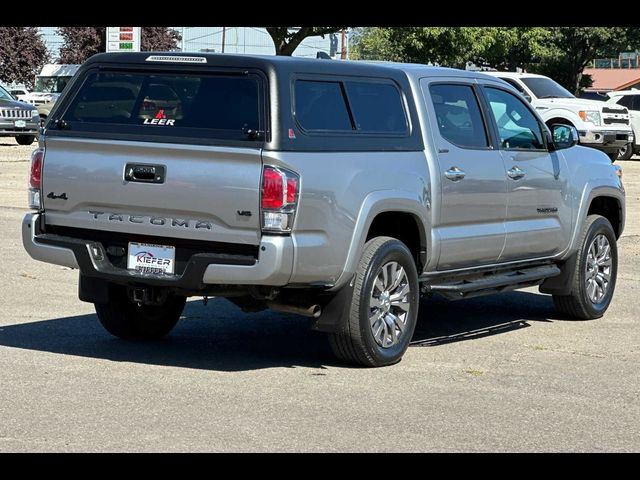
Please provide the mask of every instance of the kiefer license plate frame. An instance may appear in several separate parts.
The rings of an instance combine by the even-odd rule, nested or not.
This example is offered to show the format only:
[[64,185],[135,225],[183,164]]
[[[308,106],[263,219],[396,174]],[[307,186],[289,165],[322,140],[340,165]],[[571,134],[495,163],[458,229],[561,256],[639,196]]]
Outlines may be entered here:
[[127,254],[127,269],[143,274],[173,275],[175,272],[175,247],[165,245],[149,244],[137,242],[129,242]]

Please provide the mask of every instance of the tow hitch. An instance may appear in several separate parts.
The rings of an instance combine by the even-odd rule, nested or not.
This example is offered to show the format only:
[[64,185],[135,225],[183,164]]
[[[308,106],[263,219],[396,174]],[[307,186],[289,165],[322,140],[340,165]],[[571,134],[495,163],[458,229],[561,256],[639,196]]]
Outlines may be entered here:
[[158,306],[165,303],[167,296],[167,290],[158,288],[148,287],[128,287],[127,290],[128,295],[131,300],[139,305],[153,305]]

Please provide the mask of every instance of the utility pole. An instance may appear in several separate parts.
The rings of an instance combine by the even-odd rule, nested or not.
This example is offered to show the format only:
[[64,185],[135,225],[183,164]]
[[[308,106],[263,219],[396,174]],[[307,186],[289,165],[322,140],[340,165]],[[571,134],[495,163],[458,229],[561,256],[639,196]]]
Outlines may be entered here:
[[223,27],[222,34],[222,41],[221,52],[224,53],[225,51],[225,41],[226,31],[226,27]]
[[345,29],[341,29],[341,57],[342,61],[347,59],[346,38],[346,34]]

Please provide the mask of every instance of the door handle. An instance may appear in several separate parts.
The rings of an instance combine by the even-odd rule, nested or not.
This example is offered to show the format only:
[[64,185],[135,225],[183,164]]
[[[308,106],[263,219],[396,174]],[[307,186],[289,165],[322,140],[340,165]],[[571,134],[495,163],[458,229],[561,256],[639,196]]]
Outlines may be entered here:
[[125,166],[124,177],[125,180],[130,182],[153,183],[164,183],[166,170],[164,165],[138,164],[129,163]]
[[459,167],[454,166],[445,172],[445,177],[450,180],[455,182],[460,180],[464,178],[466,174],[465,172],[458,168]]
[[514,166],[509,170],[507,171],[507,175],[512,179],[517,180],[523,178],[526,174],[526,172],[518,167],[519,166]]

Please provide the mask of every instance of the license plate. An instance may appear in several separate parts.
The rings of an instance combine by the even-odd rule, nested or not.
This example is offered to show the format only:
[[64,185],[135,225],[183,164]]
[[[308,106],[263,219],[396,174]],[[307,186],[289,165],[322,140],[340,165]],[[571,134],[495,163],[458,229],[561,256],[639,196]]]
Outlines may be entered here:
[[165,274],[173,274],[175,262],[175,247],[171,246],[153,245],[134,242],[129,242],[128,247],[128,257],[127,268],[142,273]]
[[16,128],[25,128],[26,126],[26,121],[24,120],[16,120],[14,124]]

